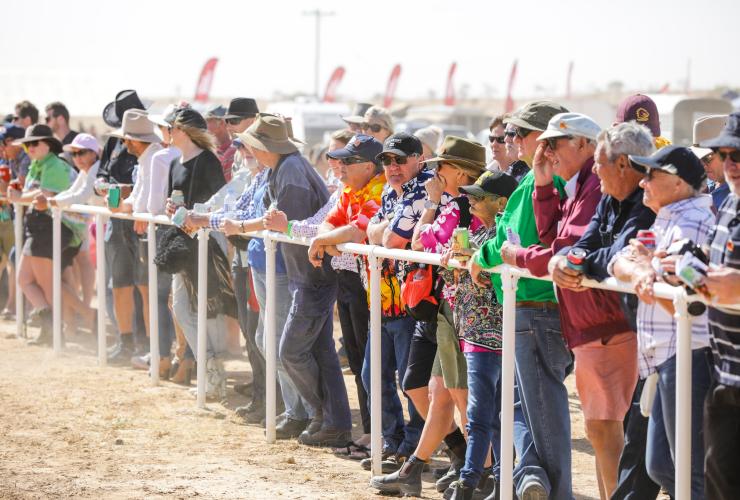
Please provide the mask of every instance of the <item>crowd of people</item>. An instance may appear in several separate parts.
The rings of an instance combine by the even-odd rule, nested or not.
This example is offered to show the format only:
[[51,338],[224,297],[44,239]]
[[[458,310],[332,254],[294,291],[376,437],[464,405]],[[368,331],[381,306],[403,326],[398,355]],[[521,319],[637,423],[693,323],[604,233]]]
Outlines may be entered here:
[[[613,125],[603,129],[591,118],[550,101],[535,101],[491,120],[489,140],[493,160],[487,163],[485,146],[431,126],[412,133],[394,131],[394,115],[382,107],[359,103],[338,130],[307,159],[287,117],[260,112],[254,98],[237,98],[202,114],[183,102],[151,115],[135,90],[123,90],[102,112],[111,130],[101,145],[93,135],[70,131],[67,107],[57,102],[46,106],[46,126],[32,103],[21,101],[0,130],[0,190],[6,195],[0,207],[0,244],[9,279],[5,318],[12,318],[16,282],[31,306],[27,321],[41,327],[33,344],[51,343],[52,265],[50,208],[81,204],[106,206],[114,212],[168,215],[175,225],[156,227],[160,377],[188,386],[195,363],[206,363],[208,399],[226,397],[224,358],[229,354],[229,331],[242,330],[253,382],[233,386],[252,399],[235,414],[248,425],[265,425],[266,248],[263,240],[247,234],[264,229],[310,239],[310,246],[279,243],[275,258],[275,319],[278,348],[279,411],[276,437],[329,448],[370,470],[370,398],[382,398],[382,475],[371,478],[370,487],[384,493],[421,495],[423,471],[441,445],[450,457],[450,467],[438,473],[436,488],[446,499],[499,498],[502,321],[504,282],[492,268],[504,263],[554,281],[520,278],[516,290],[515,497],[527,500],[572,498],[570,403],[564,380],[573,372],[588,439],[595,452],[594,470],[601,498],[656,498],[661,489],[675,497],[677,305],[654,295],[655,283],[686,287],[692,324],[691,498],[732,499],[740,497],[736,461],[740,456],[740,125],[740,113],[702,117],[695,122],[693,147],[674,146],[662,136],[656,103],[639,93],[620,103]],[[104,235],[95,235],[86,216],[62,212],[64,330],[97,329],[97,314],[108,314],[118,341],[108,352],[109,362],[146,369],[149,326],[147,224],[110,217]],[[384,259],[381,266],[381,393],[370,392],[369,261],[337,249],[348,241],[441,254],[441,267]],[[197,359],[197,229],[209,229],[206,359]],[[349,397],[332,330],[336,310],[341,328],[342,350],[356,385],[361,431],[353,438]],[[95,245],[104,244],[110,309],[103,313],[92,308]],[[585,287],[584,278],[600,281],[611,276],[632,284],[634,295]],[[14,203],[26,204],[23,246],[13,247]],[[14,252],[21,252],[19,269],[14,269]]]

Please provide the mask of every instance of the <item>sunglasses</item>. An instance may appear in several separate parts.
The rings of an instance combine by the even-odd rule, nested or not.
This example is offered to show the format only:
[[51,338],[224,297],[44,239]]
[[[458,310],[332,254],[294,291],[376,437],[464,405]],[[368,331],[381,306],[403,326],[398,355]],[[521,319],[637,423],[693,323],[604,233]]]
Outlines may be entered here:
[[355,164],[364,163],[368,162],[369,160],[359,157],[346,157],[348,158],[344,158],[340,159],[343,165],[347,166]]
[[505,142],[506,134],[501,136],[489,135],[488,138],[490,143],[492,143],[496,142],[500,144],[504,144]]
[[533,130],[521,127],[516,127],[514,131],[515,134],[522,139],[526,138]]
[[38,140],[33,140],[35,141],[30,141],[25,143],[25,144],[27,148],[36,147],[39,145],[40,141]]
[[227,124],[233,125],[237,125],[241,123],[242,121],[246,119],[246,118],[239,117],[235,117],[233,118],[228,118],[225,120]]
[[729,153],[718,151],[716,153],[719,157],[722,162],[723,162],[729,157],[730,160],[735,163],[740,163],[740,150],[736,150]]
[[377,133],[381,131],[383,127],[380,125],[376,124],[362,123],[359,127],[363,130],[370,130],[375,133]]
[[570,140],[574,138],[573,137],[569,135],[565,136],[548,138],[545,140],[549,149],[553,151],[557,150],[558,141],[561,139],[566,139]]
[[383,156],[381,161],[384,166],[390,166],[394,163],[398,165],[403,165],[407,164],[409,156],[419,156],[415,153],[405,157],[393,156],[388,156],[390,155]]
[[77,151],[75,151],[70,153],[72,157],[81,157],[87,154],[91,150],[84,149],[83,150]]

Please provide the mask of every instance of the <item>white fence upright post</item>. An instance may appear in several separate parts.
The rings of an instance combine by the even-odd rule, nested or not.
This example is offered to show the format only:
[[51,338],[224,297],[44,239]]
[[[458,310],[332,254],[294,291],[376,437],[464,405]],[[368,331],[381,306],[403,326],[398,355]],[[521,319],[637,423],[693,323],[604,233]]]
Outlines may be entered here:
[[501,499],[506,500],[512,500],[513,484],[513,467],[514,463],[513,450],[514,398],[515,382],[515,347],[516,339],[515,326],[516,312],[515,308],[518,277],[513,275],[509,266],[504,266],[501,274],[503,293],[503,333],[501,385],[502,389],[501,400],[501,445],[500,449],[501,457]]
[[277,370],[277,359],[276,304],[276,256],[277,242],[266,234],[264,238],[266,257],[266,307],[264,312],[265,324],[265,350],[266,378],[265,382],[266,392],[266,415],[265,419],[266,425],[266,439],[268,443],[274,443],[276,439],[276,404],[277,392],[276,388]]
[[52,233],[53,239],[53,285],[52,290],[53,346],[53,350],[55,354],[61,353],[62,347],[62,295],[61,273],[62,269],[61,262],[62,258],[61,237],[61,222],[62,214],[59,208],[52,209],[53,227]]
[[373,475],[381,475],[382,435],[382,420],[381,405],[382,401],[381,374],[381,348],[382,344],[381,321],[381,305],[380,284],[381,262],[372,249],[368,256],[370,280],[370,340],[371,354],[370,358],[371,380],[370,394],[371,406],[370,410],[371,416],[371,470]]
[[106,313],[107,315],[106,300],[107,283],[106,276],[105,245],[104,239],[105,231],[105,217],[101,214],[95,214],[96,233],[95,246],[96,254],[96,287],[98,315],[97,324],[98,362],[100,366],[105,366],[107,362],[106,327]]
[[24,206],[16,203],[14,206],[14,230],[15,236],[14,240],[15,252],[15,276],[16,280],[15,293],[16,319],[16,336],[19,338],[25,338],[24,307],[24,296],[18,280],[24,240],[23,220],[24,218]]
[[676,401],[675,410],[676,414],[675,441],[676,445],[675,466],[675,494],[677,500],[687,500],[691,498],[691,433],[692,380],[691,317],[688,312],[686,291],[680,290],[674,298],[675,316],[678,324],[676,346]]
[[154,262],[156,254],[156,224],[149,221],[147,229],[148,275],[149,325],[150,345],[150,375],[152,385],[156,386],[159,382],[159,366],[160,362],[159,343],[158,291],[158,281],[157,268]]
[[197,407],[201,408],[205,408],[206,404],[206,385],[207,341],[207,297],[208,245],[209,233],[208,229],[201,229],[198,233],[198,284],[197,295],[197,351],[196,355],[197,369]]

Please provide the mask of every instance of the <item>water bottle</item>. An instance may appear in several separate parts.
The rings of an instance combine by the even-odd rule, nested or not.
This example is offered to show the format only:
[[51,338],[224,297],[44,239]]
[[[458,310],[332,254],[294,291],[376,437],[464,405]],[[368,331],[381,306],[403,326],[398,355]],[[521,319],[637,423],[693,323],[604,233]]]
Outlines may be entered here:
[[237,199],[232,189],[228,190],[224,199],[224,204],[223,209],[225,214],[229,214],[235,211],[236,203]]

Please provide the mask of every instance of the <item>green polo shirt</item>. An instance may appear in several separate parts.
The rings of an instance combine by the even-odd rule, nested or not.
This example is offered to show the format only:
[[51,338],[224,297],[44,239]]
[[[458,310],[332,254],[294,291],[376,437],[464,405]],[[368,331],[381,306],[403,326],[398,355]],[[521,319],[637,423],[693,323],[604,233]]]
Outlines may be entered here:
[[[510,227],[520,238],[522,248],[535,244],[541,245],[538,235],[533,208],[533,194],[535,189],[533,172],[531,170],[521,180],[518,186],[509,199],[503,213],[498,215],[496,219],[496,234],[494,238],[485,242],[478,252],[477,263],[484,268],[491,268],[503,263],[500,254],[501,247],[507,240],[507,233],[506,228]],[[541,280],[523,278],[518,281],[516,301],[556,302],[553,286],[551,282]],[[503,304],[503,296],[501,275],[497,273],[491,273],[491,279],[498,301]],[[561,178],[556,176],[553,183],[560,193],[562,199],[565,195],[564,187],[565,183]]]
[[44,190],[57,193],[68,189],[71,183],[70,178],[70,173],[71,169],[70,165],[60,158],[50,153],[40,160],[33,160],[30,166],[28,174],[26,178],[26,189],[30,188],[39,187]]

